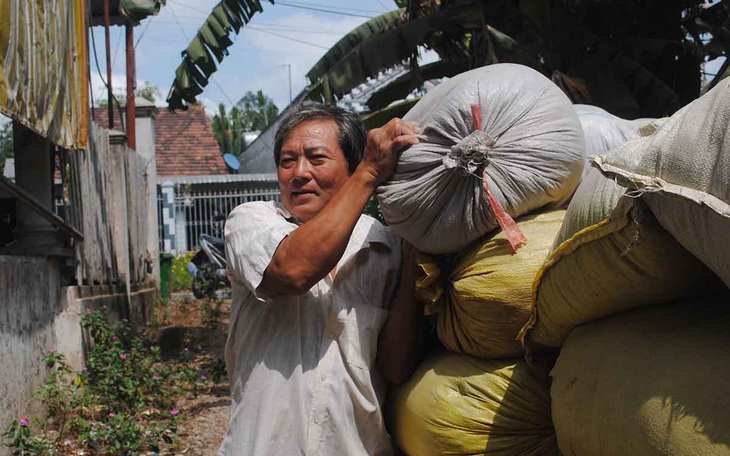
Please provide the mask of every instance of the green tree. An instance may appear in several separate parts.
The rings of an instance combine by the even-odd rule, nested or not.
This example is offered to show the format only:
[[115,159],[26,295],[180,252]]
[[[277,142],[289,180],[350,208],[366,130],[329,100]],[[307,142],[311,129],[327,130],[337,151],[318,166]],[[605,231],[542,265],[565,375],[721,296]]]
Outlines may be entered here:
[[263,132],[274,120],[280,111],[271,98],[266,95],[259,89],[256,93],[249,91],[228,111],[223,103],[219,104],[217,113],[213,117],[211,123],[214,134],[222,153],[240,154],[246,146],[243,136],[244,132],[257,130]]
[[[161,92],[157,87],[151,84],[143,82],[135,90],[135,96],[143,98],[155,103],[156,99],[161,97]],[[114,91],[114,96],[123,107],[126,103],[126,91],[118,89]],[[96,107],[108,107],[108,100],[105,90],[102,95],[95,100]]]
[[242,119],[242,124],[246,131],[252,131],[256,130],[263,131],[272,123],[279,113],[279,109],[274,103],[272,99],[264,94],[260,89],[255,93],[249,91],[239,100],[236,106],[240,112]]

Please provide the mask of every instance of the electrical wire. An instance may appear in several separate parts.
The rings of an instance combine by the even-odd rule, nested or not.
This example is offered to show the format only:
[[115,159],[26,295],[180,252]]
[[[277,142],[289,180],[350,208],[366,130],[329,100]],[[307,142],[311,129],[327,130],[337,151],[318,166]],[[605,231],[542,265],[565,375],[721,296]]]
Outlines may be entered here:
[[291,7],[306,10],[322,12],[339,15],[362,18],[371,19],[373,18],[373,16],[351,13],[322,8],[312,7],[289,3],[278,0],[276,4],[279,5]]
[[91,33],[92,48],[95,62],[99,76],[102,82],[107,89],[108,93],[111,93],[112,98],[114,102],[116,102],[120,117],[120,123],[122,126],[124,132],[126,133],[126,127],[123,122],[124,114],[122,110],[121,105],[111,89],[109,85],[102,75],[98,58],[95,40],[94,34],[92,29]]
[[303,40],[293,38],[271,31],[259,28],[255,26],[249,26],[246,28],[256,31],[273,35],[279,37],[310,46],[328,50],[330,47],[320,45]]
[[348,11],[365,13],[369,13],[380,14],[380,11],[359,8],[355,8],[340,6],[334,6],[329,4],[325,4],[308,2],[304,2],[297,0],[285,0],[293,5],[305,6],[310,7],[320,7],[330,9],[334,11],[344,12]]
[[134,48],[136,49],[143,36],[144,36],[154,18],[154,16],[148,19],[146,24],[135,43],[134,44]]
[[379,3],[384,7],[386,11],[391,11],[392,9],[392,7],[388,7],[383,1],[384,0],[378,0]]

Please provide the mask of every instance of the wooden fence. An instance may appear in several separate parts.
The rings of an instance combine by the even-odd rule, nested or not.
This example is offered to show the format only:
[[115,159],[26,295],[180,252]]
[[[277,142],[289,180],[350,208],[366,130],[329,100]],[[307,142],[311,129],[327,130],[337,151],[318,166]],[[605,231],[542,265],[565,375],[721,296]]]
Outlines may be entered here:
[[70,155],[69,166],[68,222],[84,231],[84,241],[75,246],[76,274],[79,285],[135,284],[145,281],[147,274],[147,265],[150,260],[147,253],[147,193],[148,189],[144,158],[126,146],[123,136],[110,136],[109,131],[91,122],[88,150],[75,152]]

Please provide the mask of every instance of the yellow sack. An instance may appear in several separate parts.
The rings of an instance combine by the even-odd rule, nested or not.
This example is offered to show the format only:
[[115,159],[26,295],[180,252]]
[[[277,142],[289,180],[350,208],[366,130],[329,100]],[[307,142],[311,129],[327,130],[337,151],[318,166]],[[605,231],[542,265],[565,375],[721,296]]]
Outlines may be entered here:
[[428,313],[438,313],[437,333],[443,344],[452,351],[488,358],[504,358],[521,356],[525,352],[517,337],[520,330],[531,316],[532,284],[552,245],[556,235],[560,229],[566,211],[561,210],[522,217],[516,222],[529,241],[514,254],[503,232],[495,234],[477,242],[456,258],[446,284],[442,283],[440,269],[435,259],[422,257],[421,265],[422,275],[416,287],[419,299],[428,303]]
[[548,368],[537,361],[532,368],[523,360],[484,360],[457,354],[442,353],[424,362],[410,380],[390,395],[392,433],[396,443],[404,452],[412,456],[445,455],[468,455],[479,454],[513,456],[548,456],[558,454],[555,434],[551,421]]
[[643,455],[693,456],[698,455],[730,455],[730,382],[727,375],[730,362],[730,295],[726,294],[721,298],[694,300],[639,309],[576,328],[567,339],[552,373],[553,381],[551,392],[553,416],[559,446],[563,455]]
[[534,304],[532,317],[520,335],[528,348],[537,350],[541,346],[560,347],[567,336],[575,326],[638,307],[680,299],[708,288],[717,289],[721,284],[715,275],[685,249],[661,227],[646,206],[629,191],[593,167],[579,187],[571,202],[555,246],[536,278],[534,285]]

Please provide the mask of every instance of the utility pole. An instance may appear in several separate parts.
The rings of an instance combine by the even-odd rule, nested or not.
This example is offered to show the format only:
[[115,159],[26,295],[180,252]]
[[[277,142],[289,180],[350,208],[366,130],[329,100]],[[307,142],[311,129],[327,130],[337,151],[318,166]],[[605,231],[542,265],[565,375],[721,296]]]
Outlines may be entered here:
[[290,104],[292,101],[292,91],[291,72],[291,64],[286,63],[288,64],[277,65],[280,66],[286,66],[288,69],[288,81],[289,87],[288,85],[289,91],[289,98]]

